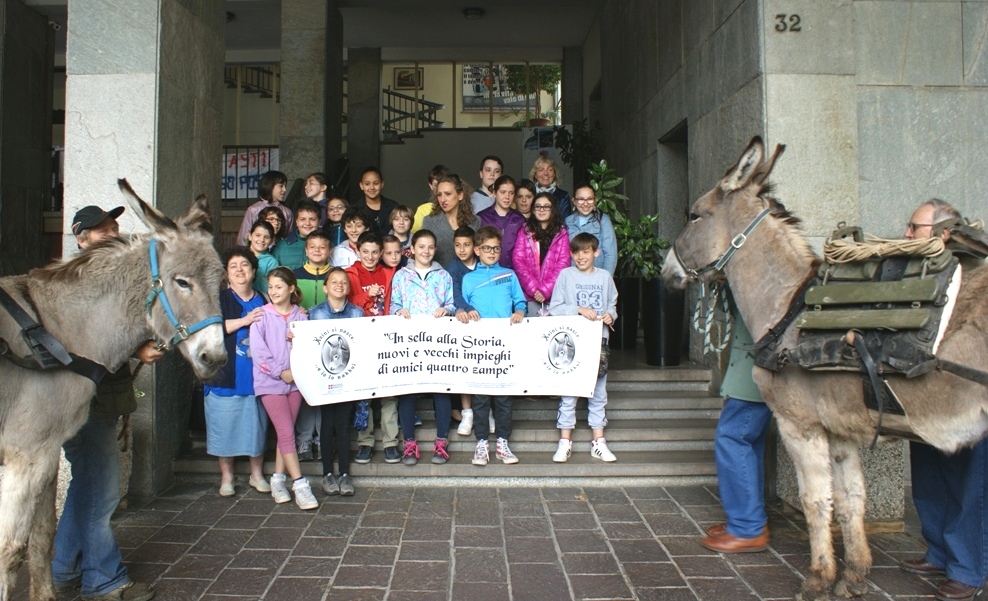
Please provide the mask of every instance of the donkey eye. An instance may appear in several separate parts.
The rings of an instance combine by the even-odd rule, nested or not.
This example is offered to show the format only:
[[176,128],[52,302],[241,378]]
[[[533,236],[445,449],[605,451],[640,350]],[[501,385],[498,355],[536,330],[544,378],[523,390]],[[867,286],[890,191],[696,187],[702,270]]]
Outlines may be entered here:
[[700,216],[695,213],[691,212],[689,214],[689,221],[693,223],[697,222],[700,218]]
[[191,284],[187,280],[180,278],[175,278],[174,280],[177,285],[181,288],[187,290],[191,289]]

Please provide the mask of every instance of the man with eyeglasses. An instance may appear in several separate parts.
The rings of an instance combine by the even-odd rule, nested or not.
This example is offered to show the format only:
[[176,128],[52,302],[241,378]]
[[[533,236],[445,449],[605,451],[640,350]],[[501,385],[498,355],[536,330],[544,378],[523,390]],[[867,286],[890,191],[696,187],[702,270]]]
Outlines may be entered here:
[[[983,439],[973,447],[948,455],[926,444],[910,441],[911,475],[913,500],[922,528],[922,534],[928,545],[925,557],[903,560],[899,566],[905,571],[927,577],[945,575],[946,579],[940,585],[935,598],[942,601],[964,601],[976,598],[981,594],[988,571],[988,455],[988,439]],[[949,219],[960,218],[960,213],[947,202],[934,198],[924,203],[915,210],[907,224],[904,238],[917,239],[932,237],[935,225]],[[945,230],[940,235],[946,242],[951,233]]]

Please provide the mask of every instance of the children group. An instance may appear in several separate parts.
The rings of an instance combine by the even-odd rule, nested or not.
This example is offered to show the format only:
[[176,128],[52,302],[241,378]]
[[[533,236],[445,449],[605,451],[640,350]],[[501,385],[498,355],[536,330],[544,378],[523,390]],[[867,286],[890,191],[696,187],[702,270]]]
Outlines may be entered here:
[[[503,173],[503,162],[494,155],[481,160],[477,190],[440,164],[428,172],[429,200],[412,209],[383,196],[384,180],[379,168],[369,167],[360,174],[361,200],[352,204],[329,194],[326,176],[315,172],[305,180],[306,197],[292,213],[283,203],[288,177],[274,170],[260,176],[258,202],[248,207],[237,239],[246,244],[225,252],[228,287],[220,293],[229,362],[218,378],[206,385],[207,452],[220,458],[220,496],[235,495],[233,458],[246,455],[251,459],[250,486],[282,503],[294,500],[302,510],[319,506],[299,462],[322,459],[322,490],[328,495],[354,495],[350,466],[351,429],[358,430],[355,463],[370,463],[375,450],[374,415],[369,400],[310,407],[304,400],[292,377],[290,323],[301,320],[344,319],[386,315],[452,317],[464,322],[503,317],[516,324],[527,316],[576,315],[601,322],[602,341],[601,362],[593,395],[588,399],[592,457],[607,462],[617,460],[604,439],[608,332],[616,317],[616,292],[612,277],[618,254],[611,220],[598,211],[594,189],[588,185],[577,186],[572,197],[557,185],[555,162],[543,155],[534,163],[529,178],[518,181]],[[458,434],[477,438],[471,464],[484,467],[490,461],[489,436],[495,434],[495,458],[508,465],[520,461],[510,448],[512,401],[510,396],[433,394],[436,424],[431,463],[449,462],[449,429],[459,419]],[[415,395],[380,400],[381,445],[385,462],[415,465],[422,456],[416,437]],[[552,461],[565,462],[572,452],[571,434],[576,425],[576,397],[561,397],[557,417],[560,439]],[[268,483],[261,471],[268,421],[277,437],[274,473]]]

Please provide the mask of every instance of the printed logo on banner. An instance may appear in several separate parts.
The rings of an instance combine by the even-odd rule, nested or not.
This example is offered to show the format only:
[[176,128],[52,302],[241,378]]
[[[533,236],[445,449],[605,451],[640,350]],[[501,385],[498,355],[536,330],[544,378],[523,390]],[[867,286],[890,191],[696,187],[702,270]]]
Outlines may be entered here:
[[580,362],[576,361],[579,334],[569,326],[556,327],[541,337],[546,343],[546,349],[545,358],[543,362],[546,367],[559,374],[566,374],[571,373],[580,366]]
[[333,326],[321,333],[315,341],[319,346],[319,361],[317,369],[321,376],[326,379],[325,390],[330,393],[337,393],[342,391],[343,387],[342,381],[355,369],[356,363],[351,361],[351,349],[353,345],[353,336],[348,330],[337,326]]

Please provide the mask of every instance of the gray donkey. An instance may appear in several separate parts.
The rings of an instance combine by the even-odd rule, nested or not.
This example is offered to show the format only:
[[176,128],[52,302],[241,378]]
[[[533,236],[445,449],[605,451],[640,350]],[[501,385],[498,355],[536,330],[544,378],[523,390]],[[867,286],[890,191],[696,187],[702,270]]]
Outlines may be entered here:
[[[42,324],[72,356],[81,358],[74,364],[99,365],[113,372],[120,368],[140,345],[152,338],[178,348],[202,380],[213,377],[226,361],[218,295],[224,271],[213,245],[209,206],[201,196],[177,223],[143,202],[122,179],[121,187],[153,233],[99,243],[77,257],[17,276],[0,278],[0,285],[31,317]],[[55,495],[60,446],[83,426],[96,388],[94,380],[67,369],[39,370],[22,366],[34,362],[20,324],[0,307],[0,346],[9,345],[9,352],[0,357],[0,460],[6,466],[0,503],[0,601],[11,599],[16,572],[27,554],[32,601],[55,601],[51,567],[55,519]],[[159,278],[152,278],[152,248]]]
[[[808,371],[790,363],[775,373],[757,366],[752,374],[776,419],[781,436],[793,460],[810,538],[810,572],[797,599],[827,599],[831,590],[839,597],[857,596],[870,591],[866,580],[872,561],[864,525],[865,487],[858,445],[870,443],[876,433],[877,414],[865,406],[859,373]],[[689,280],[728,280],[743,320],[756,340],[782,321],[792,298],[815,275],[819,261],[799,227],[798,220],[768,195],[768,178],[783,146],[767,157],[762,140],[757,136],[715,187],[692,204],[689,223],[677,239],[663,266],[662,276],[672,285],[684,286]],[[988,433],[988,386],[936,369],[919,378],[890,378],[890,383],[905,412],[905,416],[885,416],[885,425],[901,432],[910,432],[948,454],[977,442]],[[964,271],[955,309],[936,357],[983,372],[988,371],[988,266],[983,265]],[[845,551],[843,572],[839,581],[830,525],[835,516],[841,527]],[[780,349],[794,349],[798,330],[788,325],[780,339]]]

